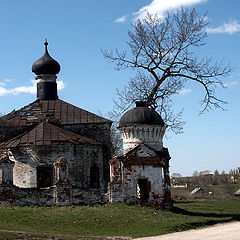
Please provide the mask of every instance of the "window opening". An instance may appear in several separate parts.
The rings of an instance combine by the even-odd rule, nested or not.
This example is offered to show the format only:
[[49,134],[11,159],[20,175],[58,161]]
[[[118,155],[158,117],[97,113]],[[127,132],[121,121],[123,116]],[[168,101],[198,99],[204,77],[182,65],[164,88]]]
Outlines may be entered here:
[[38,188],[43,188],[52,186],[53,180],[53,167],[51,166],[39,166],[37,169],[37,176]]
[[100,184],[99,179],[99,167],[95,166],[94,166],[90,168],[90,186],[93,188],[98,188]]

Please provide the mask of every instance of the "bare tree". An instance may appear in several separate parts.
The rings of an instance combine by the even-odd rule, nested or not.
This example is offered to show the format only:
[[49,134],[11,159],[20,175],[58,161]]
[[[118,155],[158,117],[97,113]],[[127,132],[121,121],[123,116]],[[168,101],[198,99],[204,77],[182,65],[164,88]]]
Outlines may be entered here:
[[194,171],[193,174],[194,177],[199,176],[199,172],[198,171]]
[[224,87],[221,77],[225,77],[231,73],[233,69],[230,65],[224,65],[222,61],[218,62],[214,62],[210,56],[199,60],[193,50],[202,46],[207,35],[205,29],[207,24],[205,21],[205,15],[200,17],[195,9],[189,10],[183,8],[174,13],[167,13],[166,17],[162,19],[155,15],[148,14],[145,19],[134,22],[132,26],[132,30],[128,31],[129,41],[127,42],[130,52],[117,50],[113,51],[102,51],[105,58],[116,64],[115,65],[117,70],[129,68],[136,69],[137,73],[122,90],[117,90],[117,100],[115,100],[115,108],[111,113],[113,117],[119,117],[125,111],[130,108],[136,100],[145,100],[148,106],[158,111],[163,118],[165,122],[173,132],[178,133],[182,132],[184,122],[182,120],[182,111],[176,114],[172,111],[172,97],[184,89],[188,80],[200,84],[203,88],[204,96],[200,103],[202,107],[200,113],[207,111],[214,108],[222,108],[226,102],[216,96],[215,88],[219,86]]
[[171,177],[174,178],[181,178],[183,176],[179,173],[172,173]]
[[117,129],[118,121],[113,121],[113,123],[111,127],[111,139],[112,151],[114,155],[121,155],[122,153],[123,147],[123,143],[120,133]]

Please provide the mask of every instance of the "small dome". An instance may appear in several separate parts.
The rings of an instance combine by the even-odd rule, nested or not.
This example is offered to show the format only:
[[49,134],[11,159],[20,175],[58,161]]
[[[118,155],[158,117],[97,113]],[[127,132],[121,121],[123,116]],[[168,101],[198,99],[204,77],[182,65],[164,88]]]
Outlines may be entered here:
[[119,123],[119,127],[128,126],[135,124],[142,124],[155,125],[159,125],[164,126],[164,124],[163,120],[159,114],[155,111],[154,110],[147,107],[146,102],[140,101],[138,102],[136,102],[136,107],[130,110],[124,114],[121,118]]
[[39,59],[33,63],[32,68],[32,73],[33,71],[36,75],[47,74],[51,74],[55,75],[59,73],[60,71],[60,67],[59,63],[52,58],[49,54],[47,48],[48,43],[47,41],[44,43],[45,47],[45,52],[43,56]]

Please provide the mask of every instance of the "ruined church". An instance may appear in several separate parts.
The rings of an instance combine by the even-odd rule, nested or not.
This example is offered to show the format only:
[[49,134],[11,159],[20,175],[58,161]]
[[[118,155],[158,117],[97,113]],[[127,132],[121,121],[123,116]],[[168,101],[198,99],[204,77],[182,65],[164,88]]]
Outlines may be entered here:
[[44,206],[57,205],[59,206],[85,204],[125,202],[135,204],[148,204],[160,206],[167,208],[171,207],[171,199],[169,169],[170,156],[167,148],[163,147],[162,141],[166,127],[160,115],[155,111],[147,107],[145,102],[137,102],[135,107],[124,114],[120,120],[119,127],[123,140],[123,154],[118,156],[112,156],[111,137],[111,130],[112,121],[70,104],[58,98],[56,77],[60,70],[60,64],[52,58],[48,51],[48,43],[45,41],[45,51],[43,56],[32,65],[32,71],[36,74],[37,90],[37,100],[18,110],[14,110],[8,114],[0,118],[0,204],[19,205],[27,205],[34,204]]
[[163,147],[163,138],[166,128],[162,118],[157,112],[147,106],[145,101],[140,101],[136,103],[136,107],[125,113],[121,118],[119,123],[119,127],[123,141],[123,154],[118,156],[114,156],[110,161],[109,201],[113,203],[120,201],[132,204],[147,205],[152,205],[164,208],[172,208],[170,183],[169,166],[170,155],[169,154],[168,149]]
[[110,129],[112,122],[104,118],[70,104],[58,98],[56,78],[60,70],[60,64],[49,55],[47,47],[48,43],[45,41],[45,52],[43,56],[32,65],[32,71],[36,74],[37,88],[37,99],[33,102],[17,111],[13,111],[6,115],[0,118],[0,201],[5,203],[21,205],[29,204],[48,205],[91,204],[93,203],[104,202],[105,194],[109,178],[109,162],[111,154]]

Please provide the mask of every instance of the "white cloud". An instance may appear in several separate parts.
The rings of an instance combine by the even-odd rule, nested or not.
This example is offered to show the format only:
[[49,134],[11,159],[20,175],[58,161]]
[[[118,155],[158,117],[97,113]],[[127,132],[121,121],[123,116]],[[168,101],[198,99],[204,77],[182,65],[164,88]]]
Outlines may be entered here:
[[208,0],[152,0],[152,2],[148,5],[145,6],[138,10],[138,12],[134,13],[136,15],[136,19],[143,19],[146,15],[148,13],[152,14],[156,14],[162,17],[164,16],[164,12],[168,10],[172,10],[178,8],[182,6],[187,6],[200,3],[206,2]]
[[240,82],[236,81],[232,81],[232,82],[223,83],[223,86],[227,88],[229,88],[235,85],[239,85]]
[[57,89],[59,90],[63,90],[66,86],[66,84],[62,81],[64,80],[60,80],[58,81],[57,82]]
[[185,88],[185,89],[180,90],[179,89],[178,94],[182,95],[186,95],[186,94],[191,92],[193,90],[189,88]]
[[127,15],[125,15],[115,20],[114,22],[118,23],[122,23],[126,21],[127,19]]
[[2,81],[0,81],[0,87],[2,87],[7,85],[7,83],[12,82],[12,80],[7,78],[6,78]]
[[8,90],[6,88],[2,87],[0,87],[0,96],[2,96],[8,94]]
[[33,85],[27,86],[22,86],[11,89],[8,90],[9,94],[19,95],[17,94],[21,93],[26,93],[35,94],[36,92],[36,83],[31,84]]
[[[23,86],[12,88],[6,88],[5,86],[6,84],[1,86],[1,84],[0,85],[0,96],[9,95],[17,95],[21,93],[25,93],[36,94],[37,90],[36,84],[36,80],[33,80],[32,78],[31,82],[32,84],[27,86]],[[58,81],[57,82],[57,86],[58,90],[61,90],[65,88],[66,86],[63,81],[64,80],[60,80]]]
[[208,28],[206,29],[207,33],[212,34],[217,34],[222,33],[233,34],[240,31],[240,23],[236,20],[232,19],[232,20],[227,21],[229,22],[224,22],[222,25],[215,28]]

